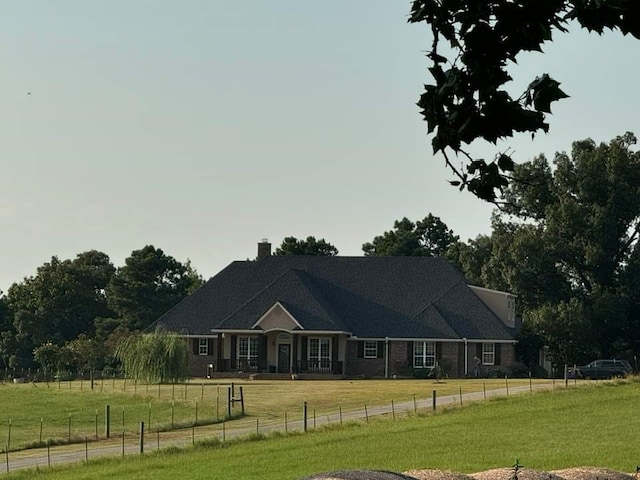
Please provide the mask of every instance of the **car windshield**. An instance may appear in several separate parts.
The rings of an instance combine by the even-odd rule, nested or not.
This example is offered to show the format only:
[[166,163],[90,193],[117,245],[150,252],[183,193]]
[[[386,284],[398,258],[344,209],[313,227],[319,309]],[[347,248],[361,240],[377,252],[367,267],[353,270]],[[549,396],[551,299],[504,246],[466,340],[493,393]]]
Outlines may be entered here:
[[587,367],[594,368],[612,368],[610,367],[619,368],[624,368],[631,369],[629,362],[622,360],[596,360],[588,364]]

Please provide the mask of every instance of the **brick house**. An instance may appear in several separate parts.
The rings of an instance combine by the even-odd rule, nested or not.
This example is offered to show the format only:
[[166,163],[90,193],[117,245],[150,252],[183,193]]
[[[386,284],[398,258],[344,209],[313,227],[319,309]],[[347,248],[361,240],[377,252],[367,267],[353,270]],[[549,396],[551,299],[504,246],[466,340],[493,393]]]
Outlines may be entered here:
[[264,242],[259,245],[258,260],[233,262],[207,282],[204,286],[159,318],[150,328],[161,327],[181,334],[188,340],[191,351],[190,375],[195,376],[223,376],[267,373],[305,377],[402,377],[428,375],[437,366],[449,377],[475,376],[477,367],[481,376],[506,371],[516,364],[514,351],[516,328],[514,295],[467,285],[464,276],[444,258],[424,257],[358,257],[270,256],[270,244]]

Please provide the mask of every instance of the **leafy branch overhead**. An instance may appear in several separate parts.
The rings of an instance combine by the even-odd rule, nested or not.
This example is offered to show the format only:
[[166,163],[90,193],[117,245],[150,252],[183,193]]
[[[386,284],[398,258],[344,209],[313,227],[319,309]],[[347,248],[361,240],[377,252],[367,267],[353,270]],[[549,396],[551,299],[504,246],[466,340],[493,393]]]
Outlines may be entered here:
[[[480,198],[492,202],[497,202],[512,176],[514,162],[509,153],[499,152],[492,161],[474,158],[462,147],[480,139],[493,143],[518,133],[534,134],[550,130],[545,115],[551,112],[551,104],[567,96],[558,82],[545,73],[533,80],[519,98],[513,98],[503,87],[512,79],[508,72],[508,62],[515,63],[519,54],[528,51],[541,51],[544,43],[552,40],[553,31],[567,32],[568,21],[576,20],[583,28],[601,34],[606,29],[617,30],[640,39],[640,1],[634,0],[415,0],[412,5],[409,23],[425,22],[432,28],[433,42],[427,57],[431,60],[430,72],[435,82],[426,85],[418,103],[429,133],[433,133],[432,144],[434,153],[441,152],[457,178],[451,184],[470,191]],[[449,157],[450,151],[466,159],[465,169],[457,168]],[[444,50],[439,47],[442,39],[448,44]]]

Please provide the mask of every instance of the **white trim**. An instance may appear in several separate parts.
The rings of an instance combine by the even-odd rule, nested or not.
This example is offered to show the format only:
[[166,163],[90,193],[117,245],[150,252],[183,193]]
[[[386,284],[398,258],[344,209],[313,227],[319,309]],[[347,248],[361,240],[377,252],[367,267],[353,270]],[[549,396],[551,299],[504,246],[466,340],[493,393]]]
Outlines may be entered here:
[[[427,369],[434,368],[437,364],[437,342],[433,341],[413,341],[412,368],[423,368]],[[416,354],[416,347],[419,345],[423,346],[422,347],[423,352],[419,355]],[[416,358],[421,358],[424,364],[420,366],[416,365]],[[433,350],[432,354],[428,354],[428,347],[433,346]],[[427,365],[427,360],[432,360],[434,365]]]
[[430,341],[446,343],[464,343],[465,341],[471,343],[491,343],[512,344],[516,344],[517,340],[505,340],[483,339],[462,338],[458,339],[448,339],[430,338],[426,337],[422,338],[415,337],[407,338],[402,337],[398,338],[392,337],[382,338],[374,337],[357,337],[353,336],[346,339],[348,341],[395,341]]
[[[321,368],[324,362],[328,362],[330,366],[333,358],[333,344],[332,337],[324,336],[309,336],[307,339],[307,362],[317,362]],[[318,357],[311,357],[311,346],[312,340],[318,341]],[[321,356],[321,342],[328,344],[328,356],[326,357]]]
[[293,322],[296,326],[302,330],[304,329],[291,313],[278,301],[265,312],[255,323],[251,328],[257,328],[264,319],[278,307],[282,309],[286,314]]
[[468,340],[465,338],[463,338],[464,344],[464,376],[468,378]]
[[389,345],[388,338],[386,338],[385,341],[385,372],[384,377],[385,379],[389,378]]
[[[247,360],[245,361],[257,360],[258,356],[258,350],[260,349],[259,342],[259,335],[239,335],[236,340],[236,360]],[[240,344],[242,339],[247,339],[247,356],[240,356]],[[251,348],[252,341],[256,342],[255,343],[255,353]]]
[[[481,362],[483,366],[492,366],[496,365],[496,350],[494,342],[483,342],[481,349]],[[489,362],[485,362],[485,355],[490,356],[492,360]],[[489,350],[485,351],[485,346],[490,346],[493,347]]]
[[301,330],[288,330],[281,327],[274,327],[274,328],[263,330],[252,330],[255,332],[257,331],[266,334],[273,332],[285,332],[291,334],[292,332],[303,331]]
[[[198,343],[198,356],[208,356],[212,355],[212,352],[209,352],[209,338],[205,337],[200,337]],[[202,347],[204,347],[204,353],[202,353]]]
[[263,332],[263,330],[251,330],[253,329],[235,330],[230,329],[228,330],[220,330],[212,329],[216,334],[220,335],[245,334],[258,334]]
[[519,296],[511,293],[499,290],[490,289],[473,285],[467,285],[469,288],[483,291],[496,293],[511,297],[516,298]]
[[[374,358],[378,358],[378,341],[370,340],[364,340],[363,349],[363,358],[368,359]],[[367,355],[367,343],[374,344],[375,346],[375,353],[372,355]]]
[[323,336],[330,335],[349,335],[349,332],[341,331],[316,330],[294,330],[290,332],[297,334],[310,336],[315,335]]
[[285,330],[280,328],[269,330],[256,329],[238,330],[220,330],[214,329],[217,335],[223,334],[224,335],[259,335],[274,331],[283,331],[291,334],[302,335],[350,335],[350,333],[345,331],[312,330],[297,329],[291,330]]

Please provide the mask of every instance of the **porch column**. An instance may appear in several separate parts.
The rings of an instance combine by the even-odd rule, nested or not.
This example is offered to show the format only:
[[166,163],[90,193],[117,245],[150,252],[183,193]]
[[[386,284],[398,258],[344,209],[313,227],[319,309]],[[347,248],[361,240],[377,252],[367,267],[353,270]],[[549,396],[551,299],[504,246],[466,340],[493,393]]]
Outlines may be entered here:
[[268,362],[267,361],[268,339],[267,334],[263,334],[259,337],[258,356],[258,360],[257,371],[260,372],[266,371]]
[[299,335],[295,334],[292,333],[292,373],[298,373],[299,369],[298,356],[298,351]]
[[389,370],[389,341],[388,337],[385,337],[385,350],[384,354],[385,368],[384,378],[387,379],[390,377],[388,376]]
[[217,342],[216,363],[213,370],[222,372],[226,371],[226,369],[223,360],[224,347],[224,343],[223,334],[218,333]]
[[468,343],[466,338],[463,338],[464,344],[464,376],[468,378]]

